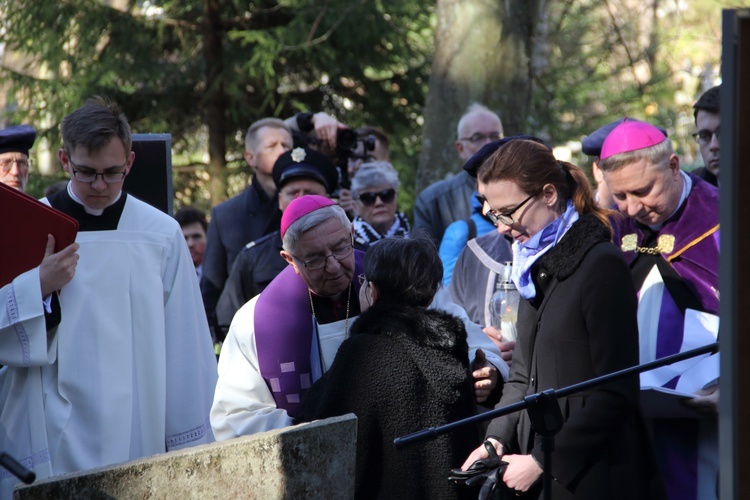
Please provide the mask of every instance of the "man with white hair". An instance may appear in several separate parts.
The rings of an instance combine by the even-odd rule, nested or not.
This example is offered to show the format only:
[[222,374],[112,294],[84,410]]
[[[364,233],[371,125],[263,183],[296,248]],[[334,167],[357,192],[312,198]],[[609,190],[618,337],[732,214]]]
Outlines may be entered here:
[[[461,169],[461,172],[448,179],[439,181],[427,187],[419,194],[414,209],[414,230],[425,229],[439,243],[442,239],[445,230],[452,222],[469,218],[471,214],[471,198],[476,189],[476,180]],[[457,128],[457,139],[454,144],[462,164],[474,155],[485,144],[503,137],[503,126],[498,115],[483,105],[473,103],[459,120]]]
[[[600,167],[619,211],[628,216],[616,220],[612,242],[621,246],[639,294],[638,321],[642,363],[661,358],[715,340],[714,333],[697,334],[695,325],[704,324],[719,313],[719,240],[718,189],[696,176],[680,170],[679,159],[673,151],[671,143],[659,129],[647,123],[625,120],[611,131],[602,145]],[[716,498],[718,474],[717,415],[718,393],[718,363],[714,368],[706,367],[698,388],[689,389],[686,380],[696,379],[696,372],[687,374],[684,365],[641,375],[642,386],[656,386],[696,393],[696,397],[684,403],[695,410],[695,418],[652,418],[654,446],[670,499],[690,500]],[[648,416],[651,408],[645,405],[642,410]]]
[[[348,337],[350,328],[360,311],[358,298],[364,253],[354,249],[352,225],[343,209],[324,196],[308,195],[294,200],[284,211],[281,222],[282,256],[290,264],[261,293],[243,306],[233,319],[219,359],[219,377],[211,413],[211,424],[218,441],[292,425],[301,414],[301,401],[306,391],[331,365],[341,343]],[[475,358],[480,347],[489,362],[476,367],[473,373],[475,394],[480,401],[486,398],[497,382],[497,369],[507,376],[507,369],[495,347],[478,327],[473,326],[460,308],[451,302],[447,291],[441,288],[431,306],[461,316],[467,326],[470,357]]]

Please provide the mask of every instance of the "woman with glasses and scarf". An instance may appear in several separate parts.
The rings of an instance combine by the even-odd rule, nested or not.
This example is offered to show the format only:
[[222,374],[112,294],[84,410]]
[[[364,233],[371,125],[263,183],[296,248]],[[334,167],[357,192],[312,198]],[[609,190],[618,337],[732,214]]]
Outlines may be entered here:
[[372,162],[363,164],[352,179],[351,189],[357,215],[353,222],[355,233],[355,246],[365,249],[374,242],[386,237],[408,237],[410,230],[409,222],[403,213],[397,211],[397,195],[400,184],[396,170],[387,162]]
[[[546,146],[529,140],[514,140],[499,148],[481,167],[478,174],[490,210],[488,214],[500,233],[513,237],[513,280],[522,296],[517,325],[518,337],[511,370],[498,407],[520,402],[525,396],[550,389],[558,389],[638,364],[637,296],[620,250],[612,244],[608,213],[595,204],[587,178],[577,166],[557,160]],[[558,399],[564,423],[556,438],[551,464],[551,497],[555,499],[644,499],[658,497],[663,491],[638,408],[639,382],[635,375]],[[502,478],[506,486],[527,498],[542,498],[542,444],[525,409],[490,421],[485,440],[508,465]],[[483,445],[470,454],[462,468],[467,469],[475,460],[489,457]]]

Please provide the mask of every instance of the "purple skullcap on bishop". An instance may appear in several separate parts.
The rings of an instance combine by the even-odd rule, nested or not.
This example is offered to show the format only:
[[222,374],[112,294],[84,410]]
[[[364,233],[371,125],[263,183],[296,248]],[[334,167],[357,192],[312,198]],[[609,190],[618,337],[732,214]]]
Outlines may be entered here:
[[664,142],[667,138],[663,132],[653,125],[643,122],[633,120],[625,119],[622,123],[615,127],[607,136],[602,145],[600,158],[604,159],[612,156],[618,154],[647,148]]
[[288,206],[282,215],[280,231],[283,239],[286,232],[291,225],[302,217],[316,210],[329,206],[336,205],[334,201],[326,197],[318,195],[307,195],[294,199]]
[[[629,117],[621,118],[601,127],[587,136],[582,141],[582,150],[585,155],[596,157],[601,157],[601,153],[603,142],[613,129],[625,121],[631,121],[635,122],[640,121]],[[660,127],[656,127],[666,136],[668,136],[666,129]]]

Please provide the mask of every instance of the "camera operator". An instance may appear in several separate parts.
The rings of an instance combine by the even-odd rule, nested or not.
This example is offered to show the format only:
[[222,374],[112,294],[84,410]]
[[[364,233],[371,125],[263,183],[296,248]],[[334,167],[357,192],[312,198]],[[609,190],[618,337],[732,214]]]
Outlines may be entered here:
[[333,194],[333,198],[337,199],[339,204],[352,219],[356,214],[355,204],[351,194],[350,185],[350,179],[363,163],[375,161],[389,161],[389,143],[387,135],[378,127],[364,126],[356,129],[352,129],[324,112],[306,112],[300,113],[284,121],[294,132],[295,146],[308,146],[330,156],[334,161],[340,173],[339,191]]

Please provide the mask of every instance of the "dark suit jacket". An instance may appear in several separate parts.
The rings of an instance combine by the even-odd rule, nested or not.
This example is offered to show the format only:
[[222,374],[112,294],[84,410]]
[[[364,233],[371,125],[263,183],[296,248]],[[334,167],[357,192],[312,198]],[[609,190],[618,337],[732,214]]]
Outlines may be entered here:
[[427,230],[439,245],[446,229],[452,222],[469,218],[472,212],[471,203],[471,198],[475,190],[478,182],[465,171],[463,170],[451,178],[434,183],[423,190],[418,197],[414,209],[414,219],[413,230]]
[[714,186],[718,187],[718,178],[705,167],[700,167],[693,170],[692,173],[693,174]]
[[[532,269],[538,295],[531,301],[523,300],[519,309],[518,338],[510,374],[498,407],[522,400],[526,395],[552,388],[558,389],[638,364],[637,298],[629,272],[619,249],[610,243],[604,225],[591,215],[584,215],[571,228],[555,247],[548,251]],[[565,423],[555,438],[555,450],[552,455],[552,496],[557,499],[653,499],[652,490],[662,491],[645,429],[637,408],[639,387],[638,376],[633,376],[604,386],[558,399]],[[486,433],[498,438],[508,446],[511,453],[532,454],[539,464],[543,463],[540,438],[534,435],[527,412],[522,411],[492,420]]]
[[215,307],[234,261],[241,249],[248,243],[266,234],[279,229],[281,214],[276,196],[269,198],[261,187],[259,181],[253,176],[251,185],[240,194],[214,207],[208,229],[207,244],[203,262],[203,275],[201,281],[201,290],[209,322],[216,335]]
[[263,291],[270,282],[289,265],[280,254],[282,247],[282,241],[279,230],[268,234],[246,245],[236,258],[233,266],[217,304],[216,309],[217,322],[221,328],[228,328],[236,312],[248,301]]

